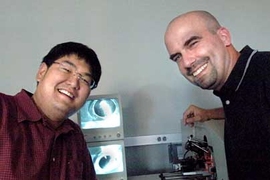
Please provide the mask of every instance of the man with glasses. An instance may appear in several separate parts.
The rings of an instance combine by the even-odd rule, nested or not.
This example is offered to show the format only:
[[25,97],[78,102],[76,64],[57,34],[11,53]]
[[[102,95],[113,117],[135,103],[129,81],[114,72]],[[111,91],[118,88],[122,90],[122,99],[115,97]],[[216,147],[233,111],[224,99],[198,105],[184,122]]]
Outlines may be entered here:
[[36,91],[32,94],[24,90],[13,96],[2,94],[0,92],[0,179],[10,179],[14,180],[43,179],[57,180],[76,179],[87,179],[96,180],[93,164],[82,133],[79,126],[67,118],[82,107],[92,90],[97,87],[101,74],[101,68],[98,57],[94,51],[81,43],[71,42],[66,42],[55,46],[43,59],[36,76],[37,84]]

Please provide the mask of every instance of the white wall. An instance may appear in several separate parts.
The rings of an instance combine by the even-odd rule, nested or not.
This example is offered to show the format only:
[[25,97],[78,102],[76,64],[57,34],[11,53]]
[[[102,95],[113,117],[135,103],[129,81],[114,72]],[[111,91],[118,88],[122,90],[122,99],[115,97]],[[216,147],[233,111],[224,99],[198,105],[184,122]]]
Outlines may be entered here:
[[[267,50],[269,46],[269,26],[268,19],[270,15],[269,7],[270,2],[266,0],[255,1],[251,0],[225,1],[209,0],[205,1],[167,0],[82,0],[78,1],[64,0],[49,0],[43,1],[27,0],[23,1],[17,0],[1,0],[0,19],[1,24],[0,33],[0,51],[1,55],[0,62],[0,91],[9,94],[14,94],[24,88],[33,92],[35,88],[35,73],[43,56],[56,44],[67,41],[78,41],[86,44],[96,51],[102,64],[103,72],[99,87],[92,94],[119,93],[122,97],[126,136],[150,135],[168,133],[178,133],[181,129],[180,121],[183,112],[189,104],[193,103],[208,108],[221,105],[219,99],[213,96],[211,91],[203,91],[187,82],[179,73],[176,64],[170,62],[163,41],[163,35],[168,22],[177,15],[190,10],[201,9],[210,11],[219,19],[222,24],[230,29],[235,45],[239,49],[248,44],[257,49]],[[72,116],[73,120],[77,121],[76,116]]]

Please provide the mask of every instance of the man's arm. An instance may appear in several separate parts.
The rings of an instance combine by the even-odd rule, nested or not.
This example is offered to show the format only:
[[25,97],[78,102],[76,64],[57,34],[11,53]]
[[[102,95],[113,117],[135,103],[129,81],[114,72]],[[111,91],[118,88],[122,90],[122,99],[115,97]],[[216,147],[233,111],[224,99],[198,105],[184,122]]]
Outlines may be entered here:
[[194,123],[197,122],[204,122],[212,119],[219,120],[226,118],[224,112],[223,107],[216,108],[212,109],[205,109],[198,107],[194,105],[190,105],[187,110],[183,113],[183,121],[186,126],[187,124],[194,127]]

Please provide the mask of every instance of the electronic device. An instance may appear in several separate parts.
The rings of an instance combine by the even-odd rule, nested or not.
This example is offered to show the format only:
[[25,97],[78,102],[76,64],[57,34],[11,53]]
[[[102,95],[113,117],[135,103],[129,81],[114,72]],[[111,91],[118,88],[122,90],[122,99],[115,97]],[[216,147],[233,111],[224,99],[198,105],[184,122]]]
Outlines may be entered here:
[[78,118],[78,122],[85,136],[86,142],[101,141],[107,141],[111,140],[124,139],[123,120],[122,113],[122,109],[120,95],[114,94],[107,94],[105,95],[97,95],[89,96],[87,100],[81,109],[77,112]]
[[[169,144],[168,148],[169,150],[169,160],[173,165],[174,172],[168,173],[163,173],[159,176],[162,180],[171,179],[180,179],[182,178],[187,179],[191,178],[192,179],[212,180],[216,180],[217,177],[215,164],[213,154],[213,147],[208,144],[206,136],[203,137],[203,140],[195,138],[191,134],[184,146],[186,150],[182,158],[180,156],[182,153],[181,148],[182,144]],[[186,155],[189,154],[189,156]]]
[[117,140],[115,141],[107,141],[99,142],[87,143],[88,149],[92,159],[96,173],[98,179],[101,180],[127,180],[127,174],[125,156],[125,152],[124,141],[122,140]]

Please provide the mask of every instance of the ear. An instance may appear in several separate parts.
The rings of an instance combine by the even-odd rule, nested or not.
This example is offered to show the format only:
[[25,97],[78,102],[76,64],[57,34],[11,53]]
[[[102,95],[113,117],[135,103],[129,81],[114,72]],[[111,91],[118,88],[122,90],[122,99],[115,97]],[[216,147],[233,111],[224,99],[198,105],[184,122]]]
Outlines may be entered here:
[[231,40],[231,36],[229,30],[227,28],[223,27],[219,28],[221,29],[218,29],[217,33],[220,38],[223,42],[225,46],[230,46],[232,44]]
[[44,77],[47,71],[48,67],[45,63],[41,63],[41,64],[38,71],[36,75],[36,80],[37,82],[41,81]]

